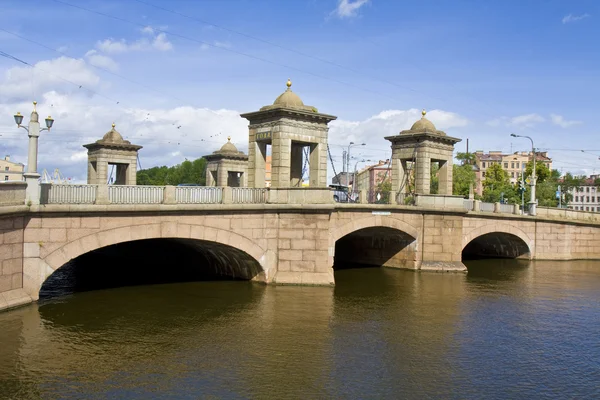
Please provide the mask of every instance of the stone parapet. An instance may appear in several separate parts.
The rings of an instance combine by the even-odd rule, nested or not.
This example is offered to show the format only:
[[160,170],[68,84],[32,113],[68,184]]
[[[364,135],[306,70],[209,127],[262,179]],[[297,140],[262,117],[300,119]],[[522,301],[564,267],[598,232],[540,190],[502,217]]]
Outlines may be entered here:
[[0,206],[15,205],[20,205],[25,204],[26,192],[27,184],[24,182],[6,182],[4,183],[0,183]]

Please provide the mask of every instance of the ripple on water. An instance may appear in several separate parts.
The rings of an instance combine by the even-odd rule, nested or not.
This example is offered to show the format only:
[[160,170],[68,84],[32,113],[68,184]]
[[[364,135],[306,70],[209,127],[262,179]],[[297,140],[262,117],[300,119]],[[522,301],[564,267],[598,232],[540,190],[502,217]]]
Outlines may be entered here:
[[246,282],[194,282],[130,287],[78,293],[0,314],[0,393],[9,398],[145,398],[456,398],[600,398],[600,317],[600,262],[526,262],[489,261],[468,263],[469,274],[432,274],[386,269],[343,270],[336,273],[336,288],[296,287],[267,287]]

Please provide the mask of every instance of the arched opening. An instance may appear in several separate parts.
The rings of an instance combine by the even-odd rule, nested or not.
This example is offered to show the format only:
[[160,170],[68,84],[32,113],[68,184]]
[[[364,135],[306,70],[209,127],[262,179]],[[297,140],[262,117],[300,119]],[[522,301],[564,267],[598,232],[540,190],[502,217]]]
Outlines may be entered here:
[[513,234],[502,232],[492,232],[477,237],[470,241],[464,248],[462,252],[462,260],[492,259],[518,259],[516,258],[526,259],[530,259],[530,250],[527,244],[519,237]]
[[263,271],[259,262],[245,252],[230,246],[214,242],[201,240],[165,238],[166,239],[149,239],[124,242],[108,246],[80,255],[59,268],[45,280],[40,290],[40,298],[53,297],[78,292],[129,286],[182,282],[214,280],[250,280]]
[[416,255],[416,239],[405,232],[397,229],[382,226],[365,228],[349,233],[335,242],[334,270],[367,267],[379,267],[383,266],[399,268],[414,268]]

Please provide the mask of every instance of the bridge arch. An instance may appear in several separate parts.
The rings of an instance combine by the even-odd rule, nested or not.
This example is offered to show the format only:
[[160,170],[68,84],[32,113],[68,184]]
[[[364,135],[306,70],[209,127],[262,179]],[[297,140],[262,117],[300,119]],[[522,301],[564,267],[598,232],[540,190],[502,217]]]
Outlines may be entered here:
[[414,269],[417,265],[418,253],[417,248],[418,244],[419,230],[406,222],[392,217],[382,216],[371,216],[351,221],[333,230],[330,235],[330,254],[332,258],[332,265],[334,269],[342,269],[360,266],[383,266]]
[[246,254],[257,262],[262,270],[252,280],[267,281],[271,267],[273,256],[254,241],[244,236],[229,230],[175,222],[156,223],[126,226],[100,231],[76,239],[66,243],[39,260],[38,266],[32,263],[24,275],[24,285],[31,296],[37,299],[41,288],[46,279],[62,266],[82,255],[114,245],[157,239],[200,241],[232,247]]
[[374,215],[350,221],[339,227],[331,230],[330,237],[330,245],[334,246],[336,242],[343,237],[353,232],[367,228],[375,228],[380,227],[389,228],[404,232],[417,240],[419,236],[419,230],[406,222],[392,217]]
[[515,258],[532,258],[535,241],[524,231],[516,226],[500,223],[490,223],[474,229],[464,234],[462,242],[463,258],[471,256],[484,257]]

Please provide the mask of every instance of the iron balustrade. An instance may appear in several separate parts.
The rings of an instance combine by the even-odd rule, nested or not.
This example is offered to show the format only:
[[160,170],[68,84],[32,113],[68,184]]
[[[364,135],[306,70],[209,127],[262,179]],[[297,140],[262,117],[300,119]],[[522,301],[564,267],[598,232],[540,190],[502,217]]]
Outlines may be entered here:
[[136,186],[110,185],[108,188],[108,193],[109,203],[114,204],[159,204],[163,203],[164,193],[164,186]]
[[268,192],[266,188],[232,188],[232,202],[236,204],[263,204],[267,202],[267,194]]
[[220,204],[223,200],[223,188],[219,187],[178,187],[175,188],[175,197],[176,203],[185,204]]
[[93,204],[96,202],[97,190],[97,185],[77,184],[41,184],[40,203],[43,204]]

